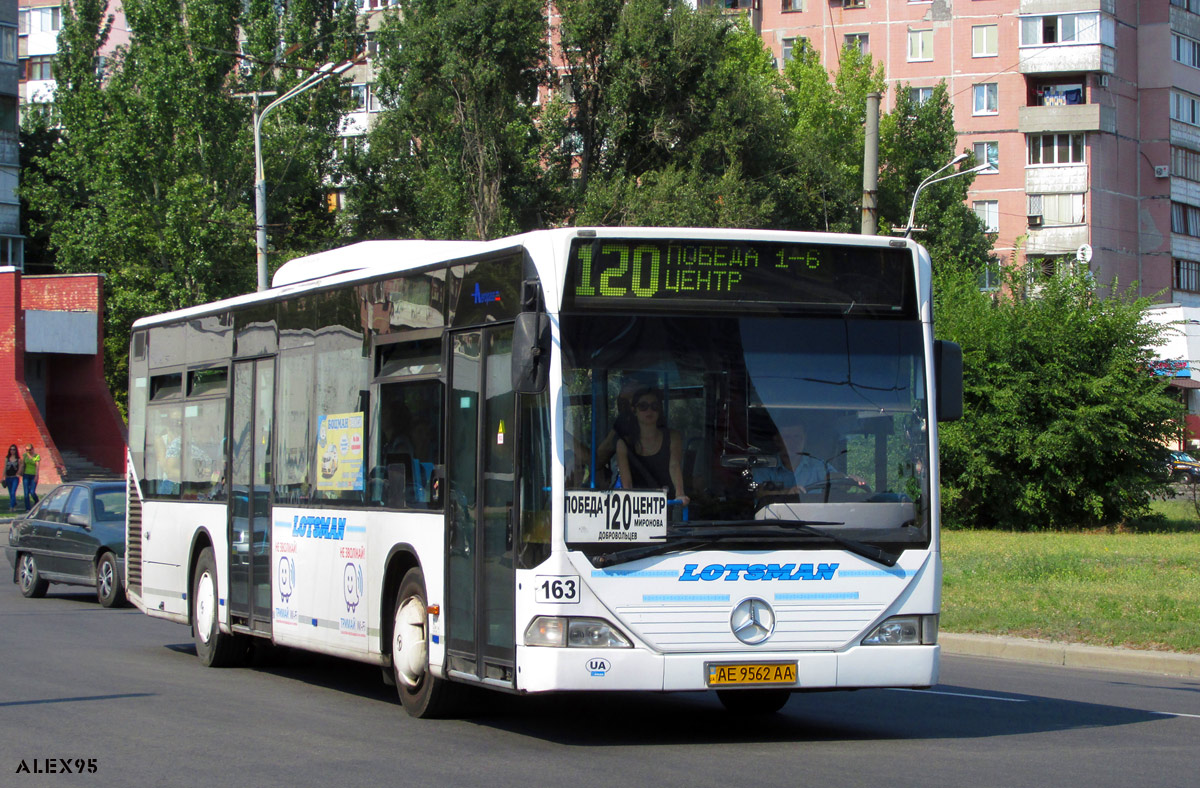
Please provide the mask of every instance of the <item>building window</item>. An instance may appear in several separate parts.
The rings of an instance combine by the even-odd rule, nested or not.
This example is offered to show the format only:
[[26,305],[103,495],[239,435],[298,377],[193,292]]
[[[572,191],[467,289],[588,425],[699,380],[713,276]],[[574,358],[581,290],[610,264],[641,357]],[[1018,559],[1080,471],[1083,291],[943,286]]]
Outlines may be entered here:
[[981,291],[993,291],[999,289],[1001,282],[1001,274],[999,262],[994,261],[990,261],[981,266],[977,276],[977,282],[978,286]]
[[989,169],[981,171],[981,174],[993,174],[998,172],[998,141],[985,141],[973,143],[973,150],[976,161],[979,164],[988,163]]
[[930,100],[932,97],[933,87],[913,87],[909,89],[909,95],[912,102],[919,106]]
[[929,61],[933,59],[933,29],[926,30],[908,30],[908,61]]
[[[1035,46],[1090,43],[1102,43],[1100,13],[1090,13],[1021,17],[1021,46]],[[1107,41],[1110,37],[1106,28],[1104,37]]]
[[1064,134],[1049,134],[1027,135],[1028,165],[1084,164],[1084,134],[1080,133]]
[[985,83],[973,85],[973,92],[974,100],[973,109],[973,115],[989,115],[998,113],[998,83]]
[[1200,0],[1170,0],[1171,5],[1184,9],[1193,13],[1200,13]]
[[781,49],[782,63],[786,63],[793,59],[794,55],[794,51],[798,48],[803,49],[808,39],[801,37],[794,38],[783,38],[781,44]]
[[1190,180],[1200,182],[1200,152],[1173,146],[1171,150],[1171,174],[1180,177]]
[[1174,278],[1173,285],[1174,289],[1200,293],[1200,262],[1190,260],[1174,259]]
[[844,47],[853,49],[864,55],[869,53],[869,38],[867,33],[853,33],[844,35]]
[[1079,224],[1084,222],[1084,195],[1080,193],[1072,194],[1028,194],[1028,215],[1033,216],[1041,216],[1042,226],[1057,226]]
[[1192,125],[1200,125],[1200,101],[1195,97],[1175,92],[1171,92],[1170,112],[1171,118]]
[[1034,106],[1061,106],[1081,104],[1085,103],[1084,87],[1082,82],[1065,82],[1061,83],[1047,83],[1036,86],[1034,90]]
[[26,80],[53,80],[52,56],[35,56],[29,58],[26,62]]
[[29,31],[29,9],[25,8],[20,8],[18,14],[18,29],[19,35],[28,35]]
[[0,26],[0,61],[13,64],[17,63],[18,57],[18,42],[17,28],[10,26]]
[[999,230],[999,222],[998,201],[994,200],[987,200],[983,201],[973,201],[973,207],[974,211],[984,225],[985,232],[992,233],[997,233]]
[[998,25],[981,25],[972,27],[973,57],[989,57],[998,55]]
[[1200,42],[1178,34],[1172,34],[1172,56],[1175,61],[1194,68],[1200,68]]
[[31,27],[30,32],[35,33],[47,33],[56,32],[61,29],[61,7],[51,7],[31,9]]
[[1200,237],[1200,207],[1185,204],[1172,201],[1171,206],[1172,211],[1171,218],[1171,232],[1196,237]]
[[804,11],[804,0],[782,0],[782,10],[784,13],[791,12],[800,12]]

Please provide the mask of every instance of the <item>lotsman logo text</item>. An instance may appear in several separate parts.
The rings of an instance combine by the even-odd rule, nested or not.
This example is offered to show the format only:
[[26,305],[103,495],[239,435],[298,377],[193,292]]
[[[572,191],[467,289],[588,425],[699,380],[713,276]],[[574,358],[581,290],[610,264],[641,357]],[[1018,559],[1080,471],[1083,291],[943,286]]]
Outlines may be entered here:
[[501,301],[501,296],[499,291],[494,291],[482,292],[478,283],[476,283],[472,296],[475,304],[483,304]]
[[746,580],[751,581],[786,580],[832,580],[840,564],[818,564],[814,570],[814,564],[775,564],[711,564],[706,566],[697,573],[698,564],[686,564],[678,581],[714,581],[722,578],[726,581]]

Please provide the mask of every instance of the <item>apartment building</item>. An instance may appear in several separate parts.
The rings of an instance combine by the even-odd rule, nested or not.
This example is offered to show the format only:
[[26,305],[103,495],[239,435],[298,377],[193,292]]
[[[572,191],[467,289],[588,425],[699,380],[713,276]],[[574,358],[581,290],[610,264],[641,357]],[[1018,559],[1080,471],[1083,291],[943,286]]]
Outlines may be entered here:
[[988,228],[998,234],[996,252],[1001,259],[1050,272],[1065,264],[1087,264],[1101,286],[1137,284],[1141,293],[1161,301],[1200,306],[1200,0],[722,0],[720,6],[741,5],[781,66],[806,39],[835,72],[842,47],[849,45],[868,52],[885,67],[889,87],[888,104],[894,105],[897,90],[906,89],[921,101],[941,79],[948,85],[962,150],[971,150],[992,168],[976,177],[968,199]]
[[0,0],[0,268],[9,267],[23,268],[23,241],[20,232],[20,212],[17,192],[19,180],[18,95],[19,90],[18,69],[18,10],[15,0]]

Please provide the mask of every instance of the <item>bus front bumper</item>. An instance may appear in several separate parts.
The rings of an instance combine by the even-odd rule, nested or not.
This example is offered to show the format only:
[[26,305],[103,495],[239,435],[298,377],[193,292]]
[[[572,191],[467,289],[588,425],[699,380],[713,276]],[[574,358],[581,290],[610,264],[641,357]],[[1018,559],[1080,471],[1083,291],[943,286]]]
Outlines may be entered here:
[[519,646],[517,688],[526,692],[569,691],[700,691],[717,688],[709,684],[710,665],[796,665],[796,683],[749,685],[744,688],[763,687],[803,690],[881,687],[928,687],[937,683],[940,647],[936,645],[858,646],[839,651],[709,653],[705,654],[659,654],[643,649],[608,649],[562,648]]

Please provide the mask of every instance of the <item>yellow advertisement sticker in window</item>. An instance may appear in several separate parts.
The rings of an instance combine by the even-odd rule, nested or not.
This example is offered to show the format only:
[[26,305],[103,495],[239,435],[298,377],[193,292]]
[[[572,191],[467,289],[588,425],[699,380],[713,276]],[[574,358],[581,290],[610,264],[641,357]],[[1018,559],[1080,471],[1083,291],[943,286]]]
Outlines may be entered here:
[[362,412],[333,414],[319,417],[317,454],[319,469],[317,490],[349,490],[360,491],[364,489],[363,473],[364,417]]

